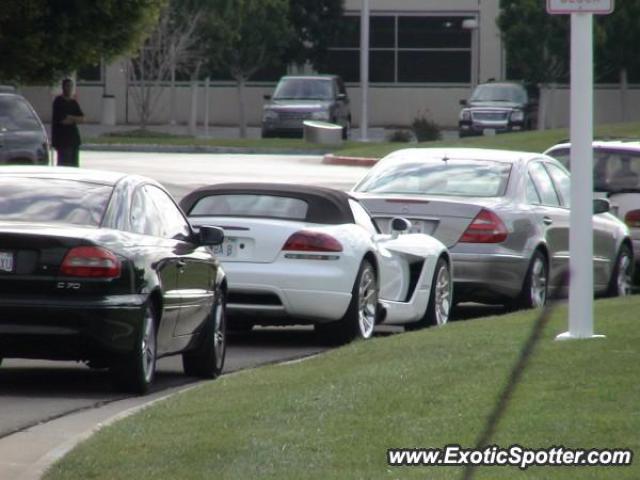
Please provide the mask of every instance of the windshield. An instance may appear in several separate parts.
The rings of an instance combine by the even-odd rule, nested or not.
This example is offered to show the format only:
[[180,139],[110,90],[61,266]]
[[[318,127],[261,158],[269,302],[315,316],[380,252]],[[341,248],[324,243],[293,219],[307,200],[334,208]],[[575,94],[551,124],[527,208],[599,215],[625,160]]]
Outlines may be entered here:
[[40,123],[29,106],[26,101],[19,97],[10,95],[4,95],[0,97],[0,130],[10,131],[31,130],[41,130]]
[[328,79],[292,78],[286,78],[281,80],[276,88],[273,98],[278,100],[287,99],[302,99],[329,100],[334,97],[333,92],[332,81]]
[[485,84],[483,85],[479,85],[474,91],[470,100],[472,102],[484,102],[488,101],[501,102],[510,102],[524,104],[527,100],[526,91],[521,87],[513,85]]
[[[601,149],[594,149],[593,166],[594,164],[593,174],[594,190],[598,192],[614,193],[621,191],[640,191],[640,151],[628,151]],[[549,151],[548,154],[559,161],[568,169],[570,169],[570,148],[562,148],[554,151]]]
[[113,187],[78,181],[44,178],[0,176],[0,221],[60,223],[89,226],[98,226],[105,212]]
[[497,197],[505,194],[511,168],[510,164],[491,161],[451,159],[447,161],[439,160],[434,160],[423,162],[392,164],[373,169],[369,175],[354,189],[359,192],[405,194],[418,194],[452,196],[481,197]]

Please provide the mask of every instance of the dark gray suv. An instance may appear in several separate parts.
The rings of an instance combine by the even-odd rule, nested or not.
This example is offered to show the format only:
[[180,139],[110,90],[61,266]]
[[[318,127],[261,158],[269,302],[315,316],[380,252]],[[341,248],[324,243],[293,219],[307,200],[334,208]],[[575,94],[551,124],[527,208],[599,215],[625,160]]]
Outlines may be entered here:
[[537,124],[537,99],[531,95],[522,84],[515,82],[489,82],[476,86],[469,100],[461,100],[462,108],[459,115],[459,137],[526,130],[533,129]]
[[25,164],[48,165],[50,161],[50,144],[46,130],[36,112],[26,99],[13,91],[12,87],[0,87],[0,165],[13,164]]
[[263,106],[262,133],[263,138],[283,136],[303,136],[303,121],[308,120],[316,120],[329,122],[342,126],[344,139],[348,138],[351,124],[350,102],[342,79],[334,75],[314,75],[312,76],[286,76],[281,78],[272,96],[264,96],[268,103]]

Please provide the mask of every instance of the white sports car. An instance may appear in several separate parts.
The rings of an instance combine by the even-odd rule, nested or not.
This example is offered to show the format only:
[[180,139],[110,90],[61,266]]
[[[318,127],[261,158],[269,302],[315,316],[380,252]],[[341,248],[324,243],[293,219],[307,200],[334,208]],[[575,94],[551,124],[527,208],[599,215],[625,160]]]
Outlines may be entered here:
[[443,324],[448,321],[452,300],[452,266],[447,249],[441,242],[428,235],[410,233],[411,223],[400,217],[394,219],[391,234],[382,234],[360,202],[345,192],[321,187],[286,184],[236,183],[207,186],[188,194],[180,204],[194,226],[215,225],[225,229],[225,242],[214,250],[223,263],[229,284],[228,300],[229,328],[248,329],[255,325],[314,324],[319,333],[339,342],[371,337],[376,323],[401,324],[410,329]]

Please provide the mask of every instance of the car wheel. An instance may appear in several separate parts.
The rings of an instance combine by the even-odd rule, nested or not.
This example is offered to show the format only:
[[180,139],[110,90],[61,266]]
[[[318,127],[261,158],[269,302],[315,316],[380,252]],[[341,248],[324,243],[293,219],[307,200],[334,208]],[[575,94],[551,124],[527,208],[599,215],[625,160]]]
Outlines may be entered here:
[[352,291],[352,297],[346,313],[340,321],[323,324],[316,324],[315,328],[317,333],[331,343],[346,343],[357,338],[366,339],[372,337],[379,311],[378,302],[378,284],[375,270],[369,261],[363,260],[359,270]]
[[431,326],[441,326],[448,323],[453,303],[453,284],[449,266],[444,257],[439,258],[435,268],[429,298],[428,304],[423,317],[417,322],[405,325],[405,330],[416,330]]
[[145,309],[142,324],[137,339],[134,351],[122,358],[117,359],[112,367],[112,371],[116,385],[122,390],[133,393],[142,394],[147,392],[155,376],[157,348],[156,337],[156,314],[152,305],[148,304]]
[[548,273],[547,259],[543,253],[537,250],[532,257],[529,267],[527,271],[523,286],[518,303],[518,307],[525,309],[543,307],[547,301],[549,271]]
[[633,262],[633,256],[631,251],[628,246],[623,244],[620,248],[612,274],[609,283],[607,294],[612,297],[631,295],[632,291],[634,267]]
[[204,326],[201,336],[201,341],[199,346],[194,350],[182,354],[183,368],[186,375],[204,378],[216,378],[223,370],[226,352],[226,305],[224,292],[221,291]]

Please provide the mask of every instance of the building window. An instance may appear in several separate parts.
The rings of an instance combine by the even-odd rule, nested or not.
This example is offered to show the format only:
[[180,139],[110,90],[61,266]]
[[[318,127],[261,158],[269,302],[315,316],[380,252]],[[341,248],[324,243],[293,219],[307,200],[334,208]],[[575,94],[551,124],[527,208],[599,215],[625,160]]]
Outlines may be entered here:
[[[378,15],[373,14],[370,18],[370,65],[369,78],[371,83],[471,83],[471,32],[463,27],[463,21],[469,17],[460,16]],[[330,48],[329,55],[330,73],[339,74],[348,82],[358,82],[360,78],[360,16],[347,14],[344,18],[344,33],[337,43]]]
[[86,65],[76,71],[76,77],[78,83],[97,83],[102,81],[102,63],[91,65]]

